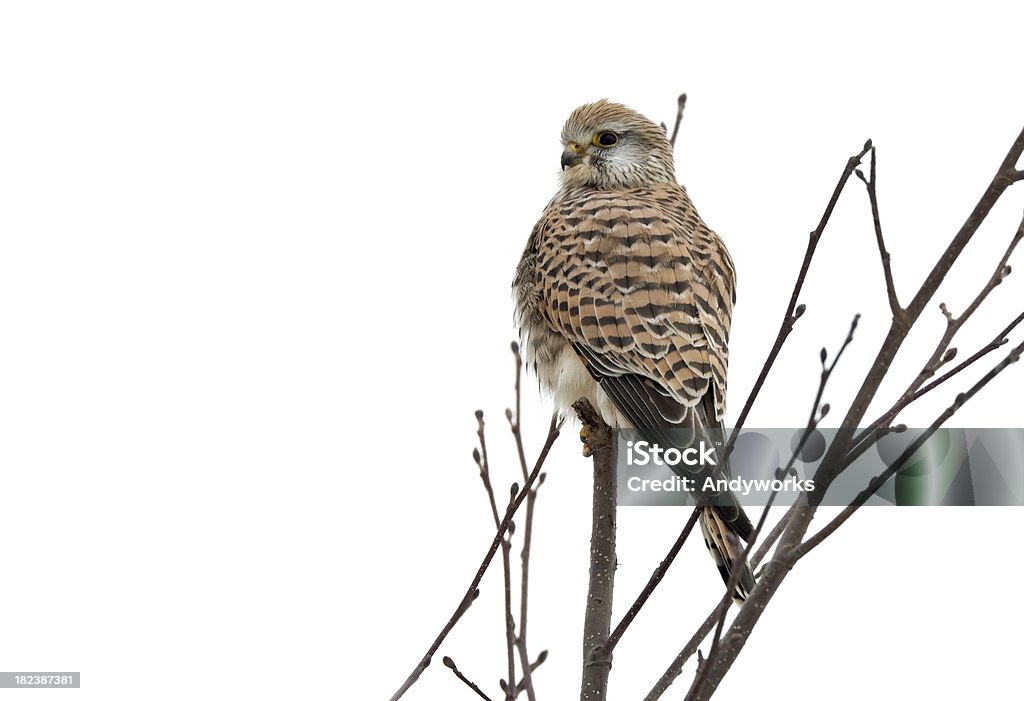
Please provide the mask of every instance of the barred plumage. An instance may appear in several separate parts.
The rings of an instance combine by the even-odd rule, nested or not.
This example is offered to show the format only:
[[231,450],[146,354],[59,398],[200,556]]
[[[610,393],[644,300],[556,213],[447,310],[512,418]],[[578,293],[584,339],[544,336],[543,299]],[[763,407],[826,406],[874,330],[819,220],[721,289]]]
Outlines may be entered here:
[[[730,255],[719,237],[704,224],[683,188],[675,180],[671,146],[659,126],[623,105],[603,101],[578,108],[563,127],[563,185],[535,225],[515,275],[516,307],[526,360],[562,408],[587,397],[611,427],[632,427],[653,442],[672,446],[676,427],[689,429],[693,438],[720,428],[725,411],[729,333],[735,294],[735,272]],[[707,502],[701,525],[706,541],[726,580],[733,563],[742,557],[740,538],[748,539],[752,525],[733,495],[725,493]],[[745,562],[734,597],[741,601],[754,583]]]

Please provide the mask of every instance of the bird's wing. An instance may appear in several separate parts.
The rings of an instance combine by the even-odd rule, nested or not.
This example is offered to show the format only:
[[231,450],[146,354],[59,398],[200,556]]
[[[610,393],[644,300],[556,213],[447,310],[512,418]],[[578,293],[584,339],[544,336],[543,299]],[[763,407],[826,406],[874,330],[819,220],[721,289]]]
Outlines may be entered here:
[[551,203],[541,219],[536,283],[549,326],[572,344],[596,378],[602,381],[630,376],[630,387],[623,390],[624,411],[637,425],[666,423],[676,425],[711,392],[714,400],[711,419],[719,421],[724,413],[728,352],[735,275],[731,259],[719,238],[703,224],[683,191],[676,186],[614,192],[580,190]]
[[[536,284],[549,328],[565,337],[619,410],[646,439],[664,446],[680,445],[675,429],[688,429],[695,438],[720,427],[725,408],[729,331],[734,300],[735,275],[733,263],[720,239],[702,222],[683,190],[676,185],[614,192],[589,190],[570,191],[550,204],[538,225]],[[727,520],[746,519],[730,494],[727,503],[718,504]]]

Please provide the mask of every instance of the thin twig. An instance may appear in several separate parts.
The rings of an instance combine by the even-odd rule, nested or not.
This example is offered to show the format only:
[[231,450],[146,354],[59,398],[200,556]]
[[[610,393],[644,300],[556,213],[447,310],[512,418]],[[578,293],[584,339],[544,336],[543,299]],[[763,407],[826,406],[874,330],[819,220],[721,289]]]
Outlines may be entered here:
[[526,690],[529,701],[535,701],[535,693],[532,680],[532,672],[535,667],[529,663],[529,657],[526,637],[527,629],[529,567],[529,558],[531,550],[534,506],[537,490],[543,482],[546,473],[542,473],[537,482],[537,486],[533,488],[527,498],[523,545],[521,552],[521,574],[520,625],[516,643],[523,672],[523,678],[518,691]]
[[[522,683],[510,686],[513,690],[513,697],[525,689],[529,701],[536,701],[532,678],[533,668],[530,663],[527,642],[527,631],[529,570],[535,503],[538,489],[545,479],[542,473],[535,488],[528,490],[521,554],[520,589],[520,609],[519,632],[515,639],[515,644],[519,655],[523,676]],[[514,418],[509,411],[506,415],[514,438],[522,472],[525,480],[528,472],[521,430],[521,392],[522,360],[519,347],[516,342],[512,342],[511,347],[515,361],[515,411]]]
[[860,169],[856,169],[856,175],[865,185],[868,193],[877,243],[882,264],[889,306],[894,319],[901,318],[906,314],[899,302],[894,283],[891,267],[891,257],[885,245],[880,219],[876,185],[876,150],[873,146],[870,151],[870,164],[869,177],[865,178]]
[[867,450],[878,442],[885,436],[891,433],[903,433],[908,427],[904,424],[897,424],[899,425],[880,426],[874,429],[869,438],[856,445],[847,455],[846,464],[847,466],[857,461]]
[[677,112],[673,130],[669,140],[671,145],[674,147],[675,145],[687,99],[687,95],[683,93],[679,95],[677,102]]
[[[506,689],[515,688],[515,626],[512,614],[511,587],[511,566],[510,557],[511,545],[510,538],[502,538],[501,545],[502,565],[504,589],[506,654],[509,683]],[[478,426],[477,433],[480,449],[474,451],[473,456],[478,466],[491,510],[495,528],[501,525],[490,475],[485,435],[484,413],[478,410],[475,414]],[[517,375],[516,386],[516,395],[519,391],[519,384]],[[506,701],[511,700],[506,691]],[[515,497],[514,490],[511,498]]]
[[475,683],[470,680],[458,669],[451,657],[445,656],[442,661],[445,666],[452,670],[453,674],[477,694],[478,696],[486,701],[492,701]]
[[[797,321],[804,313],[806,306],[797,302],[818,244],[841,194],[847,182],[865,155],[873,147],[870,138],[859,153],[849,158],[844,168],[815,230],[810,233],[807,248],[779,332],[733,428],[723,454],[725,460],[730,455],[747,417],[782,347]],[[654,701],[662,695],[679,675],[685,663],[699,647],[700,643],[715,626],[718,619],[718,605],[678,654],[648,694],[644,701]],[[792,508],[771,533],[754,558],[755,565],[762,558],[790,521],[793,512]]]
[[644,701],[658,701],[681,673],[686,661],[698,650],[701,643],[714,628],[718,619],[718,604],[714,608],[693,635],[645,697]]
[[1011,350],[1007,356],[969,389],[965,392],[957,395],[956,399],[933,422],[889,467],[873,479],[865,489],[837,516],[813,536],[809,538],[793,551],[794,560],[799,560],[816,547],[833,533],[884,484],[903,467],[903,466],[937,430],[980,390],[1010,365],[1018,361],[1024,349],[1024,342]]
[[[716,604],[705,620],[698,628],[646,696],[644,701],[655,701],[659,699],[681,673],[686,662],[694,653],[699,651],[699,646],[715,626],[718,619],[718,604]],[[749,561],[752,568],[757,566],[781,534],[793,511],[794,505],[783,517],[768,535]]]
[[[1021,322],[1021,316],[1014,320],[988,344],[954,368],[922,388],[926,380],[934,376],[936,371],[955,357],[957,350],[948,348],[955,335],[994,289],[1010,274],[1009,259],[1016,247],[1024,237],[1024,217],[990,277],[971,303],[959,317],[953,317],[944,303],[939,306],[948,321],[944,331],[931,355],[921,371],[910,384],[892,407],[853,438],[850,452],[858,452],[859,444],[880,427],[888,425],[904,409],[919,398],[1006,342],[1006,335]],[[851,463],[847,459],[844,468]]]
[[391,701],[397,701],[414,684],[429,665],[434,654],[462,615],[479,593],[477,587],[492,560],[502,541],[515,513],[525,499],[527,494],[539,475],[549,452],[560,432],[564,421],[557,414],[552,417],[546,440],[533,469],[524,485],[507,510],[477,571],[455,612],[432,643],[427,652],[395,694],[391,697]]
[[1007,187],[1017,180],[1014,167],[1024,150],[1024,129],[1014,142],[985,192],[936,263],[906,308],[905,324],[893,322],[857,394],[841,423],[840,428],[816,472],[814,492],[800,494],[793,514],[781,537],[772,560],[764,567],[755,589],[733,621],[717,659],[709,663],[705,688],[707,694],[713,692],[736,659],[767,606],[789,573],[795,561],[794,553],[805,535],[817,508],[833,480],[844,470],[854,433],[907,335],[951,268]]
[[[528,665],[529,670],[531,674],[548,658],[548,650],[544,650],[538,655],[537,659]],[[525,690],[525,676],[516,689],[514,696],[518,697],[521,692]]]
[[792,505],[764,539],[758,549],[750,559],[750,564],[751,568],[756,568],[784,531],[795,509],[796,504]]
[[939,258],[905,310],[905,315],[900,319],[894,319],[870,369],[840,426],[816,474],[816,490],[808,496],[809,505],[815,506],[821,502],[835,478],[845,469],[845,458],[850,449],[854,433],[888,372],[910,329],[914,325],[942,282],[995,204],[1014,180],[1015,166],[1024,151],[1024,129],[1022,129],[1007,153],[989,185],[970,214]]
[[[711,631],[715,628],[718,618],[719,609],[717,603],[703,622],[693,634],[646,696],[644,701],[657,701],[681,673],[685,664],[694,653],[699,651],[699,646]],[[793,505],[779,522],[766,537],[758,549],[749,560],[751,568],[756,568],[783,531],[797,505]]]
[[[717,653],[729,606],[734,589],[737,585],[742,567],[735,566],[726,585],[726,592],[720,600],[715,610],[716,624],[708,659],[712,659]],[[743,560],[747,561],[754,547],[778,492],[773,490],[744,551]],[[813,430],[814,426],[809,426],[786,469],[778,471],[777,476],[780,480],[790,474],[790,469],[797,453],[802,447],[807,435]],[[703,674],[699,671],[686,698],[688,699],[699,690],[703,682]]]
[[478,410],[474,413],[477,420],[477,433],[479,448],[473,451],[473,457],[479,469],[481,479],[487,495],[495,527],[497,528],[500,523],[500,519],[490,477],[486,443],[484,415],[483,411]]
[[805,311],[805,304],[796,305],[819,241],[827,225],[845,185],[865,154],[871,149],[872,145],[870,138],[859,153],[849,158],[845,166],[816,229],[810,233],[808,244],[781,326],[771,350],[731,432],[724,451],[724,459],[728,459],[748,415],[782,347],[797,321]]
[[630,608],[617,625],[605,644],[601,654],[610,655],[626,630],[636,617],[664,576],[681,549],[695,525],[703,508],[702,506],[696,506],[668,553],[651,575],[646,585]]
[[1022,312],[1003,329],[994,339],[956,366],[915,392],[910,401],[914,401],[925,394],[948,380],[989,353],[1008,343],[1007,335],[1024,320],[1024,312]]
[[[668,667],[645,698],[645,701],[657,701],[681,673],[686,661],[698,650],[700,645],[710,632],[724,620],[723,611],[727,611],[728,602],[736,582],[730,582],[726,588],[726,593]],[[783,532],[798,505],[792,506],[766,537],[755,553],[751,555],[752,546],[756,543],[772,505],[776,493],[773,493],[763,511],[761,517],[745,552],[751,567],[755,569]],[[860,315],[852,322],[850,332],[829,368],[825,369],[823,360],[823,369],[808,425],[784,472],[789,473],[804,444],[822,417],[818,413],[825,384],[843,352],[852,340],[852,336]],[[716,642],[720,637],[720,626],[715,637]],[[714,644],[708,659],[715,653]],[[691,691],[697,687],[691,687]]]
[[1008,334],[1024,320],[1024,311],[1015,318],[989,342],[969,357],[931,382],[910,394],[906,394],[899,399],[895,405],[856,436],[853,443],[856,447],[851,451],[847,460],[847,465],[851,464],[865,449],[876,443],[885,433],[869,437],[870,433],[882,430],[907,406],[990,353],[1005,345],[1009,341]]
[[[829,412],[829,404],[821,405],[827,383],[846,348],[852,343],[860,317],[858,313],[852,321],[848,334],[830,365],[827,364],[827,351],[823,347],[820,353],[821,370],[818,388],[812,406],[806,427],[785,468],[778,471],[777,478],[783,479],[792,473],[794,463],[803,449],[806,442],[816,429],[818,424]],[[710,663],[717,659],[720,648],[721,635],[724,627],[732,592],[739,579],[741,568],[734,567],[724,595],[717,608],[717,625],[707,660]],[[749,558],[775,499],[778,495],[778,491],[773,491],[748,542],[744,555],[744,562]],[[707,673],[712,664],[705,664],[700,667],[686,699],[701,699]]]
[[[506,660],[507,664],[507,670],[506,701],[514,701],[514,690],[517,684],[516,680],[515,663],[516,646],[515,639],[515,623],[512,612],[512,594],[510,557],[511,547],[511,536],[514,531],[514,521],[508,529],[509,537],[503,538],[501,543],[503,580],[504,591]],[[510,503],[517,495],[518,486],[513,483],[510,495]]]
[[1021,222],[989,279],[981,291],[960,316],[953,322],[957,330],[969,319],[989,294],[993,290],[1010,274],[1011,270],[1008,261],[1016,247],[1024,237],[1024,217]]

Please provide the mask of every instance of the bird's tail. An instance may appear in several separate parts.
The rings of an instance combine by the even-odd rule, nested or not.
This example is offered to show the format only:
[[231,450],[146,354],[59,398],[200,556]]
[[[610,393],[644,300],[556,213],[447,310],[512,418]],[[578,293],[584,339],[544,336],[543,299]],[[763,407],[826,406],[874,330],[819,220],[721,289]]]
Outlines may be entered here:
[[755,585],[752,571],[745,557],[745,545],[732,524],[723,519],[714,506],[705,506],[701,512],[700,523],[705,542],[715,562],[724,581],[728,585],[736,567],[741,567],[732,595],[734,602],[741,606]]

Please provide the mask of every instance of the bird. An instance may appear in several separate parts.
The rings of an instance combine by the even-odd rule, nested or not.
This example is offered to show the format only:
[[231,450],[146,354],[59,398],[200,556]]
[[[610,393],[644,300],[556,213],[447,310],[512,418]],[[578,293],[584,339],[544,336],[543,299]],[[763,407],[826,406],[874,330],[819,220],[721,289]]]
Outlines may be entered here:
[[[532,230],[514,276],[515,319],[525,362],[560,410],[567,411],[578,399],[586,399],[612,429],[633,429],[648,442],[681,449],[687,441],[722,434],[726,398],[729,335],[735,296],[735,265],[724,243],[702,220],[684,188],[676,180],[672,146],[663,127],[627,106],[604,99],[574,109],[561,131],[560,186]],[[741,606],[754,586],[754,579],[744,554],[753,529],[749,518],[732,492],[695,490],[704,540],[727,586],[735,569],[739,568],[731,598]],[[680,465],[672,469],[703,480],[713,467]]]

